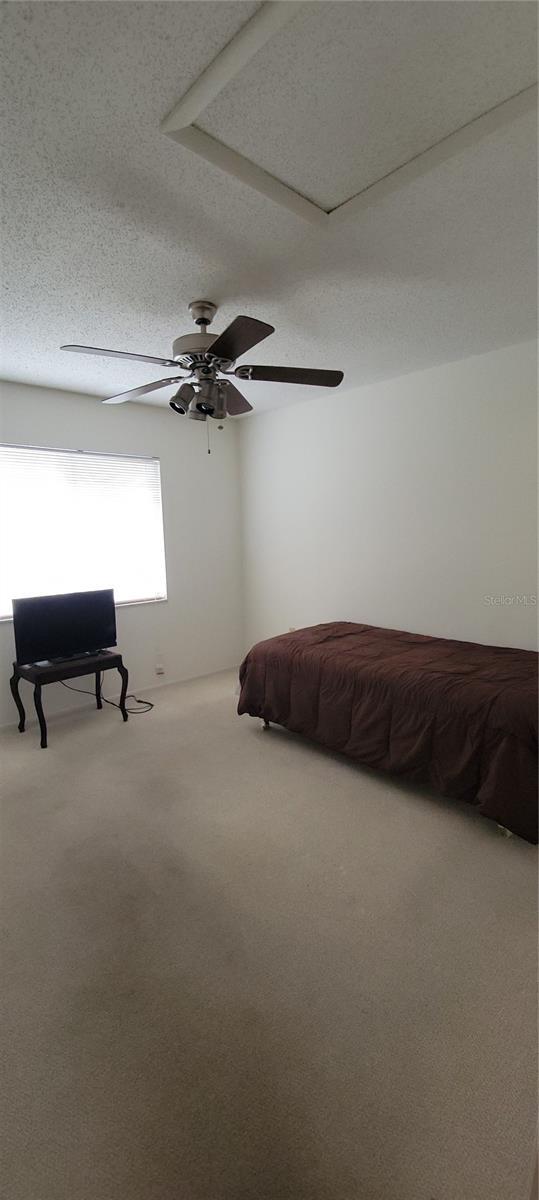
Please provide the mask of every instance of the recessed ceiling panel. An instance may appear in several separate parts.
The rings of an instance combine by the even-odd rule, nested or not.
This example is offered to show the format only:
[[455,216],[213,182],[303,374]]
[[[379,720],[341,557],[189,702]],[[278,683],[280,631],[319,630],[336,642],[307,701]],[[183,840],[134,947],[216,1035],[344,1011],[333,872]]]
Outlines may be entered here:
[[276,34],[210,105],[196,122],[203,130],[252,161],[328,212],[480,115],[536,81],[536,7],[534,3],[474,0],[465,3],[388,0],[318,3],[301,7],[296,17]]

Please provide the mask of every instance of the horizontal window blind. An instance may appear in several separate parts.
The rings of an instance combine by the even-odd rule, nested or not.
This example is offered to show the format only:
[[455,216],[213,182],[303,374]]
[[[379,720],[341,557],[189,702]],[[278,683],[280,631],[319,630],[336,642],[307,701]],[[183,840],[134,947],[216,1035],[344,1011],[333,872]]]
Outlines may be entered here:
[[116,603],[166,599],[166,575],[159,461],[154,459],[0,444],[0,618],[11,616],[13,598],[113,587]]

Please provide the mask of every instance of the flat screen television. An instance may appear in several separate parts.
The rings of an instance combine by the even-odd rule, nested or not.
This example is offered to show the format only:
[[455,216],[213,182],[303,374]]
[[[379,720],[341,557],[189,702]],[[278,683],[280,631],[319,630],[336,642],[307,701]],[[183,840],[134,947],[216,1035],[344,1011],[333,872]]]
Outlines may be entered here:
[[13,599],[13,612],[17,664],[26,664],[57,659],[64,659],[117,645],[114,599],[113,588],[92,591]]

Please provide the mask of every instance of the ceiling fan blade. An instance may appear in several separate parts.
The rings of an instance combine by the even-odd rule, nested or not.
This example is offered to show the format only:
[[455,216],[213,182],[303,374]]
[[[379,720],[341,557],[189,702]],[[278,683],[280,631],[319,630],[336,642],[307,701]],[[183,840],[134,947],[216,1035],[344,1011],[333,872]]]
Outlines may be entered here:
[[234,371],[236,377],[243,379],[329,387],[337,387],[343,379],[343,372],[319,369],[295,368],[251,365],[242,365]]
[[162,365],[172,366],[176,365],[173,359],[154,357],[141,354],[77,345],[68,344],[60,347],[61,350],[84,354],[89,354],[154,363]]
[[243,354],[274,332],[274,327],[266,323],[244,315],[240,315],[231,323],[209,348],[209,353],[219,358],[234,361]]
[[252,410],[252,406],[238,389],[231,383],[227,381],[226,386],[226,409],[229,415],[240,415]]
[[168,378],[134,388],[123,393],[106,398],[101,402],[104,404],[120,404],[161,388],[180,382],[184,377],[180,376],[178,377]]

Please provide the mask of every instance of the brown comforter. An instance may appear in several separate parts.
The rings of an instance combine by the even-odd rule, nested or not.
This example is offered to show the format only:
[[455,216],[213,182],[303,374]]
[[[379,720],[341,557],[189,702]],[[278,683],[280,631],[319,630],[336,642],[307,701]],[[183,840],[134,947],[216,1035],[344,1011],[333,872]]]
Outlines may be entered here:
[[284,726],[371,767],[390,771],[407,779],[427,783],[444,795],[467,801],[485,815],[532,842],[537,842],[537,654],[530,651],[455,641],[346,622],[334,622],[299,630],[256,644],[240,667],[241,694],[237,710]]

